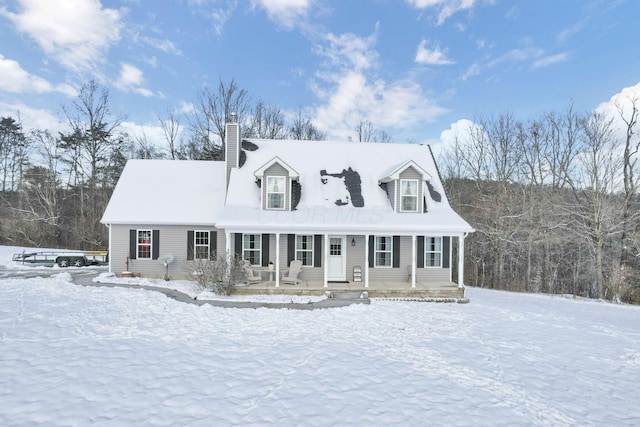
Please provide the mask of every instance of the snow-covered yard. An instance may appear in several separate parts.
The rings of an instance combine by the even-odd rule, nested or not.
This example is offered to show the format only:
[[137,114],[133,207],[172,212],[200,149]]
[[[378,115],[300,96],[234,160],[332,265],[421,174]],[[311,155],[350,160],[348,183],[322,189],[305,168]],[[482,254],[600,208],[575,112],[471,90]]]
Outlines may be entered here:
[[156,292],[137,289],[83,287],[73,284],[70,274],[63,270],[49,278],[0,278],[0,425],[281,425],[613,425],[640,425],[640,308],[557,297],[468,289],[470,304],[446,304],[373,300],[371,304],[323,310],[232,309],[179,303]]

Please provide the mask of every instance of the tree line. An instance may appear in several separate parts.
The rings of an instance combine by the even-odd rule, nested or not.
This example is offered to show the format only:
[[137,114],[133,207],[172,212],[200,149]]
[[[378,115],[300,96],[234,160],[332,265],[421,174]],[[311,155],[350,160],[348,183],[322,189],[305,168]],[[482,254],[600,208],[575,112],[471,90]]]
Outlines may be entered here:
[[[563,112],[550,112],[529,121],[515,120],[511,114],[476,117],[437,159],[451,205],[477,230],[466,239],[465,284],[514,291],[558,293],[640,303],[640,245],[637,185],[637,156],[640,142],[636,134],[639,101],[631,98],[627,106],[619,105],[616,118],[593,112],[581,114],[571,106]],[[61,109],[66,120],[65,130],[54,133],[45,129],[24,130],[18,117],[0,117],[0,244],[5,245],[83,249],[105,249],[108,244],[107,230],[99,221],[128,158],[224,160],[225,120],[234,112],[242,125],[243,137],[274,139],[323,140],[327,138],[301,110],[289,117],[277,106],[256,100],[234,81],[220,81],[215,89],[205,88],[196,95],[192,111],[183,115],[170,110],[157,118],[164,139],[162,147],[149,141],[145,134],[131,135],[123,130],[124,117],[112,113],[108,91],[91,80],[81,88],[76,99]],[[353,127],[358,142],[391,142],[391,135],[365,119]],[[622,131],[614,125],[614,120],[624,125]]]
[[[552,112],[526,122],[515,120],[511,114],[475,118],[466,131],[456,136],[440,163],[452,205],[477,231],[467,239],[465,272],[467,284],[498,289],[566,294],[636,303],[640,303],[640,244],[637,184],[637,155],[640,142],[635,134],[639,101],[630,98],[625,105],[617,105],[617,117],[608,117],[598,112],[578,113],[572,106],[562,113]],[[623,123],[622,130],[615,123]]]

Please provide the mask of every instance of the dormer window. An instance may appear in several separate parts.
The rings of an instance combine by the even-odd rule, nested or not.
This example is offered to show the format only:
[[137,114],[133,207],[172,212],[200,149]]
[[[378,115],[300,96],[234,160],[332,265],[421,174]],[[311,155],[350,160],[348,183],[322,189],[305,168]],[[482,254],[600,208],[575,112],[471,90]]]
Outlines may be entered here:
[[400,210],[403,212],[417,212],[418,208],[418,180],[412,179],[400,179],[400,193],[401,197],[400,204],[401,202]]
[[278,177],[272,176],[268,176],[267,179],[266,198],[267,196],[267,209],[285,209],[285,177],[280,176]]

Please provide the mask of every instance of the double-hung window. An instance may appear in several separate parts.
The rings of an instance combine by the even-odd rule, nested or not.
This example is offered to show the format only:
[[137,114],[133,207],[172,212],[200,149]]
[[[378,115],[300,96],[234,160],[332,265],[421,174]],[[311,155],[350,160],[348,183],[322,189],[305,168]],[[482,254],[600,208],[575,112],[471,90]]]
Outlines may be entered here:
[[194,249],[195,259],[209,259],[210,248],[209,235],[210,235],[209,231],[194,231]]
[[407,212],[417,212],[418,208],[418,180],[412,179],[400,179],[400,189],[401,201],[400,199],[401,207],[400,211]]
[[392,267],[393,259],[393,236],[375,236],[375,267]]
[[314,235],[296,235],[296,251],[295,256],[296,260],[302,261],[302,265],[307,266],[313,266],[313,259],[314,239]]
[[243,258],[251,263],[251,265],[261,265],[261,234],[243,234]]
[[266,191],[267,203],[267,209],[285,209],[285,177],[279,176],[267,176],[267,187]]
[[442,267],[442,237],[425,237],[425,267]]
[[152,230],[137,230],[137,250],[136,259],[151,259],[152,253]]

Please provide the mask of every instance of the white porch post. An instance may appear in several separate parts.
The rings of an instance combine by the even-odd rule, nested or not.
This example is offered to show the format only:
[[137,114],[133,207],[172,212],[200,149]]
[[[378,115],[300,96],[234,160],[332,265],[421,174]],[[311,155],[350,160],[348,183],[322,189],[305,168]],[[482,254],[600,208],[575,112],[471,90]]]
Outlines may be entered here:
[[463,288],[464,266],[464,240],[467,233],[464,233],[458,237],[459,244],[458,253],[458,288]]
[[365,273],[365,288],[369,288],[369,236],[367,233],[365,236],[365,267],[364,265]]
[[416,287],[416,272],[417,250],[417,242],[416,235],[412,235],[412,254],[411,275],[411,281],[412,279],[411,287],[414,288]]
[[324,285],[323,285],[326,289],[328,286],[328,257],[329,249],[328,244],[329,240],[328,238],[328,234],[324,234],[324,258],[323,262],[324,268],[324,277],[323,279]]
[[276,249],[275,270],[275,288],[279,287],[280,283],[280,233],[276,232]]
[[225,231],[225,245],[226,249],[225,254],[225,259],[227,263],[227,268],[226,277],[228,278],[230,274],[230,268],[232,256],[231,251],[231,233],[227,231],[226,233]]

